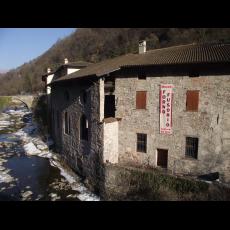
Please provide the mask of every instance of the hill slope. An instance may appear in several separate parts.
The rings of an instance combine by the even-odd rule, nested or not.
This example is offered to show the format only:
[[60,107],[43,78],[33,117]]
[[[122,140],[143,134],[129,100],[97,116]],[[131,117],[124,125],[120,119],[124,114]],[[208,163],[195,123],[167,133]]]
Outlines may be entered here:
[[181,44],[186,44],[194,42],[230,42],[230,29],[218,28],[205,28],[201,29],[197,28],[134,28],[82,28],[77,30],[69,36],[64,39],[60,40],[47,51],[44,54],[29,62],[24,64],[16,69],[10,71],[0,78],[0,95],[9,95],[23,93],[35,93],[43,90],[44,86],[40,76],[45,73],[48,67],[55,69],[58,65],[62,64],[65,57],[72,61],[85,60],[83,61],[97,62],[109,58],[131,52],[136,53],[138,50],[138,41],[143,39],[147,40],[147,49],[151,49]]

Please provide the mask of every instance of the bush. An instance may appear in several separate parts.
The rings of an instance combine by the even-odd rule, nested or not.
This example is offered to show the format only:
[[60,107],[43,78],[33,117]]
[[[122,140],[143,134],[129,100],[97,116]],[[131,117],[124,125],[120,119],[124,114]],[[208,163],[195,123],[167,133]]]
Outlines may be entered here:
[[47,135],[48,133],[48,113],[47,100],[47,96],[45,95],[41,95],[34,99],[32,106],[33,116],[33,117],[38,124],[39,125],[39,129],[42,135]]
[[1,111],[8,106],[9,106],[12,101],[12,98],[10,97],[0,97],[0,111]]

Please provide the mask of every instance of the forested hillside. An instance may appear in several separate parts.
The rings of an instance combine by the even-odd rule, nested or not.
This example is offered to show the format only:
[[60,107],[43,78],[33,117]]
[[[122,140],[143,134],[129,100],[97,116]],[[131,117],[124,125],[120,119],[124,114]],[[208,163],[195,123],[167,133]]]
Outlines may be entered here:
[[39,92],[43,90],[44,86],[40,76],[45,73],[47,68],[50,67],[54,69],[59,65],[63,63],[64,58],[66,57],[71,61],[77,61],[82,60],[92,62],[98,62],[105,59],[131,52],[136,53],[138,50],[138,41],[145,39],[147,42],[147,49],[151,49],[195,42],[230,42],[230,29],[218,28],[168,28],[93,28],[89,29],[85,28],[78,29],[69,36],[64,39],[60,40],[47,51],[44,54],[29,62],[24,64],[16,69],[12,70],[0,77],[0,95],[22,94]]

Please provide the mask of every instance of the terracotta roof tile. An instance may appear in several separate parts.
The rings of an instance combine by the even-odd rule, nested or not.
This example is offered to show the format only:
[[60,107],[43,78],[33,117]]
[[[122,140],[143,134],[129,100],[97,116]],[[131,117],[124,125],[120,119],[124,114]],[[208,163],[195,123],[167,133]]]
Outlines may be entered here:
[[120,69],[122,67],[142,66],[147,65],[151,65],[155,66],[157,65],[161,65],[188,64],[213,63],[230,63],[230,44],[214,44],[211,43],[207,44],[193,44],[177,46],[146,51],[148,52],[141,54],[128,54],[111,59],[106,60],[102,62],[90,65],[87,67],[69,75],[64,76],[54,81],[61,81],[78,78],[89,76],[95,76],[99,77]]

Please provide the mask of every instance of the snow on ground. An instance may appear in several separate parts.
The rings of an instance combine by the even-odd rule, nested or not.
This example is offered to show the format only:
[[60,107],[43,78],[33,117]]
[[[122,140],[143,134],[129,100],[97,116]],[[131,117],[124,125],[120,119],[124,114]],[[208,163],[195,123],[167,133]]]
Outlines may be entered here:
[[2,182],[6,183],[9,183],[14,181],[14,178],[13,178],[8,174],[4,171],[0,173],[0,183],[4,183]]
[[8,119],[10,119],[10,116],[8,114],[4,113],[2,113],[0,119],[0,130],[2,130],[6,128],[11,125],[12,125],[12,122]]
[[[17,132],[13,133],[13,135],[23,141],[23,145],[26,155],[36,155],[40,157],[49,158],[51,166],[57,167],[60,171],[61,175],[69,182],[72,189],[81,193],[76,197],[82,201],[99,201],[100,199],[99,197],[92,193],[80,182],[80,178],[76,175],[71,175],[60,163],[57,156],[48,150],[50,145],[54,145],[52,139],[48,138],[46,143],[42,141],[37,132],[38,128],[36,123],[35,123],[30,119],[24,128],[18,130]],[[26,110],[7,110],[6,113],[9,114],[22,117],[27,114],[32,114]],[[12,182],[14,179],[7,174],[5,176],[0,170],[0,182]],[[58,197],[52,197],[52,201],[60,198]],[[1,165],[1,157],[0,160],[0,167]],[[23,194],[24,196],[29,194]]]
[[14,179],[16,178],[11,177],[9,173],[10,171],[10,170],[4,167],[3,164],[4,163],[8,161],[6,160],[1,158],[1,154],[2,155],[4,154],[0,153],[0,183],[10,183],[16,180]]
[[4,162],[5,164],[6,160],[0,158],[0,183],[9,183],[14,181],[14,178],[12,177],[8,174],[10,171],[11,170],[7,170],[3,165]]
[[12,123],[12,122],[5,120],[4,121],[0,121],[0,127],[3,128],[10,126]]
[[5,114],[6,113],[10,115],[21,116],[25,116],[23,115],[28,114],[32,113],[30,112],[26,109],[12,110],[14,109],[7,109],[9,110],[5,110]]
[[34,142],[30,142],[30,143],[24,145],[23,147],[25,151],[26,154],[29,155],[36,155],[42,152],[41,151],[41,150],[38,149],[33,143]]

